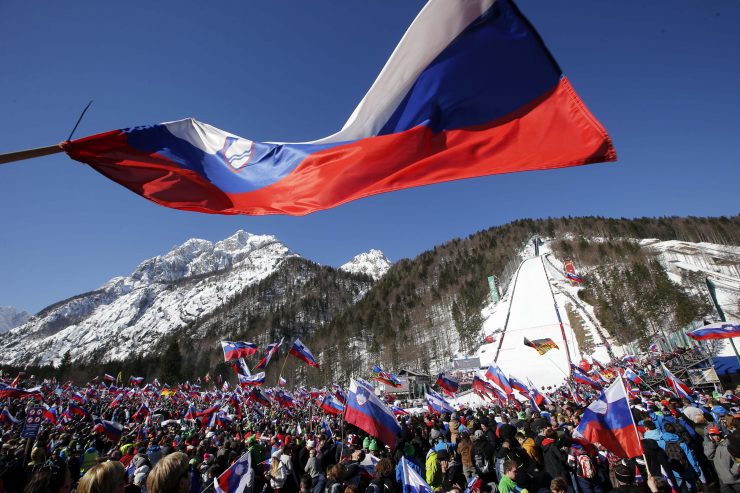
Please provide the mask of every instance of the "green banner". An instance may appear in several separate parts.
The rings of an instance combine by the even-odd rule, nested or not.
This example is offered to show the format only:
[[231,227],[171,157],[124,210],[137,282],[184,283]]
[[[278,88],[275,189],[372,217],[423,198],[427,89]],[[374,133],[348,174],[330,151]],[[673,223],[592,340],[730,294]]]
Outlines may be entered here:
[[709,278],[705,278],[707,287],[711,298],[715,306],[721,321],[726,321],[724,313],[717,299],[716,292],[716,286]]
[[493,303],[498,303],[496,302],[500,301],[500,297],[495,278],[494,276],[489,276],[488,279],[489,286],[491,294],[491,298]]

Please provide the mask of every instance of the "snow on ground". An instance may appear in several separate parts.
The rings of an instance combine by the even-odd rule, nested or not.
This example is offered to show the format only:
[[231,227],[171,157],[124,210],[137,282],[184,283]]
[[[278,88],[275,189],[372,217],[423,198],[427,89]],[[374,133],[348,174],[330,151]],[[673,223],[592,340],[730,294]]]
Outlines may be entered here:
[[[596,344],[595,352],[591,357],[603,362],[610,360],[605,344],[604,337],[611,345],[617,358],[625,353],[603,328],[599,327],[592,307],[578,299],[577,294],[580,287],[571,283],[564,275],[562,262],[551,254],[549,241],[539,248],[540,257],[535,257],[531,240],[521,251],[522,263],[501,300],[484,308],[482,312],[484,319],[483,334],[495,336],[495,343],[483,345],[478,352],[483,368],[494,361],[509,309],[510,315],[497,363],[505,373],[521,379],[530,379],[538,386],[556,385],[562,383],[568,370],[566,343],[561,332],[548,285],[552,287],[563,324],[572,361],[577,364],[581,356],[564,307],[569,303],[573,305]],[[740,247],[713,244],[648,239],[640,241],[641,246],[656,251],[673,282],[681,282],[681,271],[701,272],[715,282],[719,301],[729,320],[740,321]],[[551,350],[542,357],[533,349],[522,345],[525,336],[529,339],[551,338],[560,346],[560,350]],[[720,355],[733,354],[728,343]]]
[[[560,314],[564,322],[565,341],[558,321],[546,271],[543,255],[550,252],[546,245],[540,248],[540,256],[535,258],[532,246],[528,245],[523,254],[530,257],[523,261],[509,286],[507,296],[492,310],[488,310],[490,315],[484,322],[484,333],[489,334],[505,325],[507,315],[510,311],[508,324],[504,333],[495,335],[496,342],[482,347],[479,352],[482,366],[487,366],[496,359],[497,364],[506,374],[514,376],[523,381],[530,380],[538,387],[561,384],[567,377],[569,369],[566,347],[571,350],[571,359],[576,362],[581,360],[573,332],[567,319],[562,295],[556,297]],[[541,355],[534,349],[523,345],[524,336],[531,340],[550,338],[560,347]],[[497,360],[496,353],[499,342],[501,347]]]

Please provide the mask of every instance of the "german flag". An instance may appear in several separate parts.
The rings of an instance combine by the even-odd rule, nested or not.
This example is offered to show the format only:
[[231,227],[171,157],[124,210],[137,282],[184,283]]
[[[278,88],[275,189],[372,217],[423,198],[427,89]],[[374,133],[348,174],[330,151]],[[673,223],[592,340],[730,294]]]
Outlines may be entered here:
[[547,352],[552,349],[560,349],[557,345],[552,339],[548,338],[542,339],[538,339],[531,341],[524,336],[523,344],[526,346],[536,349],[540,355],[544,355]]

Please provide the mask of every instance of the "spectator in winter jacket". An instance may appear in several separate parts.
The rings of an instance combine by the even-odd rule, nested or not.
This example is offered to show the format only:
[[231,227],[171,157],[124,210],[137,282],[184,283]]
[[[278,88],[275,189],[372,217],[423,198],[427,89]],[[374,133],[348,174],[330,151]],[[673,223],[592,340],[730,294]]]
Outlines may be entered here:
[[493,448],[497,448],[498,438],[496,432],[496,424],[494,420],[492,428],[489,418],[482,418],[480,421],[481,429],[486,439]]
[[722,440],[722,435],[720,430],[718,426],[714,425],[707,426],[703,442],[703,450],[705,455],[708,460],[713,460],[717,447]]
[[460,460],[462,465],[463,473],[467,481],[474,473],[475,471],[473,460],[473,444],[470,438],[468,430],[463,430],[460,434],[460,438],[457,444],[457,449],[460,456]]
[[517,464],[513,461],[506,461],[503,466],[504,474],[498,485],[498,489],[500,493],[527,493],[527,489],[523,489],[514,481],[517,473]]
[[572,452],[569,458],[572,462],[572,466],[575,471],[575,476],[578,488],[581,493],[603,493],[603,488],[596,458],[596,451],[593,445],[582,446],[573,444]]
[[272,453],[271,458],[270,468],[267,476],[269,479],[271,487],[275,493],[280,493],[281,489],[283,489],[287,481],[290,474],[288,468],[283,460],[281,460],[282,451],[279,449]]
[[544,467],[547,473],[553,478],[558,477],[562,477],[567,480],[569,473],[567,466],[567,460],[565,455],[560,449],[556,441],[556,432],[552,429],[547,429],[545,436],[542,442],[543,458]]
[[425,465],[426,466],[425,477],[427,484],[434,489],[441,487],[443,479],[443,475],[440,466],[438,456],[439,452],[431,448],[427,454]]
[[496,476],[494,458],[494,446],[487,440],[483,430],[475,430],[472,453],[473,461],[475,472],[481,479],[483,483],[490,483],[497,480]]
[[681,441],[675,431],[674,425],[670,423],[665,423],[665,431],[662,436],[664,443],[663,448],[668,456],[671,467],[680,485],[686,480],[692,485],[701,475],[701,471],[695,458],[693,453],[685,443]]
[[728,443],[728,439],[722,439],[716,447],[713,462],[720,484],[720,489],[721,493],[740,493],[740,449],[733,444]]
[[642,446],[647,462],[646,467],[650,476],[662,476],[661,470],[669,471],[671,465],[665,452],[658,444],[656,440],[652,439],[641,439]]
[[509,440],[511,444],[515,442],[515,436],[517,432],[516,427],[510,424],[507,416],[504,413],[501,417],[502,423],[499,427],[498,431],[498,435],[501,441]]
[[396,484],[393,478],[394,474],[394,468],[391,459],[387,458],[382,458],[376,465],[376,474],[366,491],[366,493],[393,493],[396,489]]
[[437,454],[443,478],[442,483],[442,487],[444,491],[450,491],[456,486],[464,488],[467,483],[467,481],[462,472],[462,465],[457,459],[455,454],[451,454],[446,451],[440,451]]
[[542,455],[540,449],[536,446],[534,438],[530,437],[526,437],[523,433],[519,433],[515,436],[521,447],[527,454],[529,458],[537,464],[542,464]]

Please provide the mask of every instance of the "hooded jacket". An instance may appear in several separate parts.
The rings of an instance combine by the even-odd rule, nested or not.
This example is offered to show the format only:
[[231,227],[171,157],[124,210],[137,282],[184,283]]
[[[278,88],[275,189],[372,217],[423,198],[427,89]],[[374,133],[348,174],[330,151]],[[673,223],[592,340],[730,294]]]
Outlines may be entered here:
[[[665,448],[668,444],[673,442],[678,443],[680,447],[684,453],[691,467],[698,477],[702,474],[702,472],[695,458],[693,452],[689,448],[686,443],[682,442],[677,435],[672,433],[664,432],[663,437],[665,445],[662,447],[665,451]],[[688,477],[692,477],[694,475],[689,474]]]
[[567,466],[567,461],[564,454],[557,446],[556,442],[550,438],[545,438],[542,442],[544,467],[548,474],[553,478],[560,476],[568,480],[569,476],[569,472]]
[[734,459],[728,450],[728,443],[726,439],[723,439],[718,445],[715,451],[713,461],[716,471],[721,483],[727,485],[732,485],[740,483],[740,463],[735,462]]

